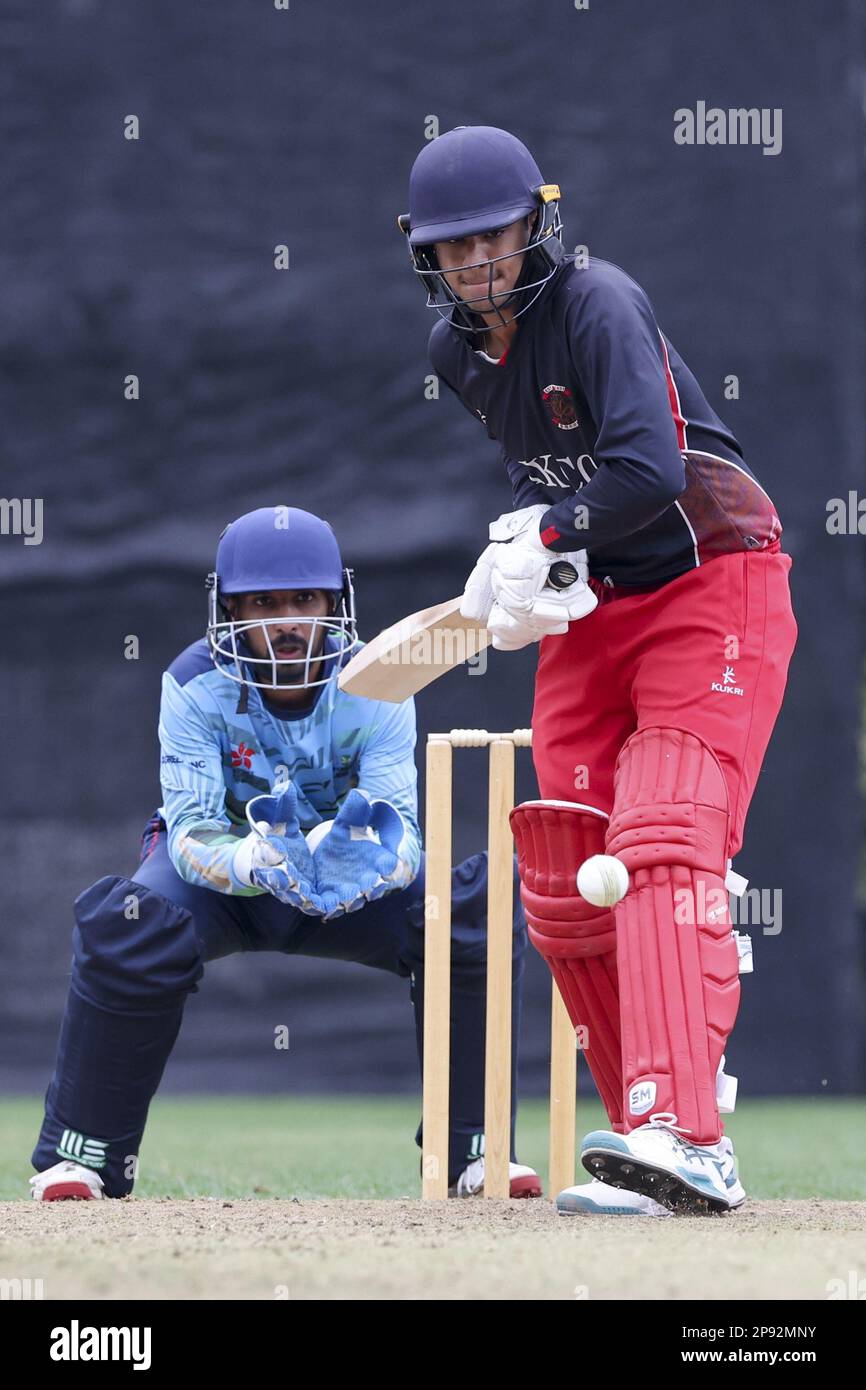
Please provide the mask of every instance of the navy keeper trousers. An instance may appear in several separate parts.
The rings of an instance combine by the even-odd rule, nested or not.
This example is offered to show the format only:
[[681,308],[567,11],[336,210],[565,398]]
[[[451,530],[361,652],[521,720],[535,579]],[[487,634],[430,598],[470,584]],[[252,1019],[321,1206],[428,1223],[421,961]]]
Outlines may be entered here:
[[[46,1092],[44,1121],[31,1161],[39,1172],[68,1157],[99,1172],[106,1196],[120,1197],[132,1192],[148,1110],[177,1037],[187,996],[197,990],[206,962],[242,951],[268,951],[342,960],[384,970],[408,980],[422,1068],[424,862],[413,884],[347,916],[324,923],[268,896],[236,897],[185,882],[169,861],[164,826],[154,817],[142,838],[142,860],[132,878],[102,877],[76,899],[71,977],[53,1076]],[[450,1182],[482,1150],[483,1122],[487,856],[480,852],[452,869],[452,1010]],[[526,935],[515,866],[513,933],[514,984],[512,1073],[515,1084]]]

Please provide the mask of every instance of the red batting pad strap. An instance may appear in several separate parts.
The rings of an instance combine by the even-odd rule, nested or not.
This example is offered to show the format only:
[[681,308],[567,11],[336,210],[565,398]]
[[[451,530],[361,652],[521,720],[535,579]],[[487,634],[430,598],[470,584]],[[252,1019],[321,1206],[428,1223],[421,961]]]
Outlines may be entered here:
[[622,1131],[622,1081],[616,955],[616,929],[612,910],[589,905],[579,894],[575,883],[578,866],[591,855],[603,853],[607,817],[593,808],[576,803],[538,801],[520,804],[511,814],[521,882],[521,900],[527,920],[530,940],[547,962],[557,984],[613,1127]]
[[672,1112],[692,1143],[715,1143],[721,1132],[716,1097],[716,1074],[739,1004],[738,957],[732,934],[725,886],[729,824],[726,784],[714,752],[699,737],[681,729],[650,727],[633,734],[621,749],[615,772],[615,797],[607,841],[607,853],[616,853],[629,867],[631,889],[616,907],[626,1129],[636,1128],[656,1112]]

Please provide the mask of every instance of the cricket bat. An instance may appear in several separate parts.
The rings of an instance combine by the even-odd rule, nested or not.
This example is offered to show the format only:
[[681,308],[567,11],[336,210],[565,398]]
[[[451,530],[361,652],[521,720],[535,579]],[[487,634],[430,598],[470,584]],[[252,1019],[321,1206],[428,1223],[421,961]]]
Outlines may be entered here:
[[[373,638],[344,667],[338,679],[338,687],[346,693],[398,704],[414,695],[444,674],[478,655],[492,640],[487,628],[460,614],[461,595],[405,617]],[[566,588],[578,578],[578,572],[568,561],[552,564],[547,583],[550,588]]]

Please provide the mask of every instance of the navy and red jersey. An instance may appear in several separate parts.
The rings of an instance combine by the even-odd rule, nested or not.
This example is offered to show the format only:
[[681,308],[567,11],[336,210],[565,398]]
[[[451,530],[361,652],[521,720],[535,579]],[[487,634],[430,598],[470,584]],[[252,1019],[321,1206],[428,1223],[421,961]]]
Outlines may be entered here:
[[477,350],[471,337],[440,318],[430,334],[429,351],[432,367],[499,444],[512,487],[514,508],[548,502],[540,527],[544,543],[555,552],[587,549],[590,575],[611,585],[660,585],[722,553],[776,547],[782,528],[773,503],[745,463],[738,441],[710,407],[691,371],[658,327],[652,305],[642,288],[617,266],[594,258],[583,268],[570,257],[562,265],[531,307],[521,316],[508,352],[498,361]]

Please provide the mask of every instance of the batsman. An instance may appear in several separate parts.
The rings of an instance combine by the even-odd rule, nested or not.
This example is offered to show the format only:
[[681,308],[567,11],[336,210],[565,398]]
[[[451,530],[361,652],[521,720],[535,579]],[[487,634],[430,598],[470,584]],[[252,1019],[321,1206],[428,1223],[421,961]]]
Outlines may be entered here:
[[[415,272],[437,317],[428,346],[433,369],[498,445],[513,492],[513,509],[489,526],[489,542],[466,583],[461,612],[490,628],[494,646],[507,651],[539,643],[532,722],[534,762],[542,800],[517,807],[512,816],[529,937],[548,962],[580,1038],[611,1127],[585,1137],[581,1160],[593,1179],[558,1195],[562,1214],[722,1213],[743,1204],[745,1193],[719,1111],[732,1109],[735,1084],[722,1067],[739,1002],[738,954],[725,885],[783,695],[797,633],[777,512],[730,430],[711,408],[694,376],[660,327],[648,295],[623,269],[578,250],[563,250],[559,185],[547,182],[526,146],[505,129],[458,127],[426,144],[411,170],[408,213],[400,217]],[[576,872],[595,855],[613,856],[626,868],[627,892],[596,905],[577,890]],[[579,577],[563,591],[545,589],[546,574],[556,558],[572,561]]]

